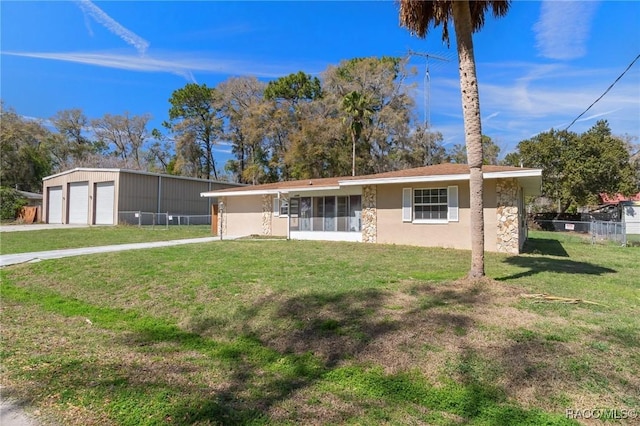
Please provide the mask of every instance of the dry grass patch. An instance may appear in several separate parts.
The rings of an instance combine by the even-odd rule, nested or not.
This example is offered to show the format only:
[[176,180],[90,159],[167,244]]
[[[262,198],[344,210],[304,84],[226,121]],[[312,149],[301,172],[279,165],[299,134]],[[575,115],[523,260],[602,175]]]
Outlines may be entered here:
[[[14,394],[58,415],[64,424],[523,424],[565,424],[565,408],[635,408],[638,402],[640,351],[633,303],[616,295],[635,295],[636,288],[628,284],[633,257],[614,251],[599,264],[580,246],[565,245],[567,256],[526,255],[518,259],[497,255],[488,256],[488,265],[499,281],[488,279],[479,284],[447,278],[466,268],[467,260],[460,252],[414,248],[277,241],[245,241],[162,249],[95,257],[59,260],[3,269],[2,308],[3,378]],[[558,304],[520,298],[520,294],[544,291],[583,298],[599,293],[616,303],[599,306]]]

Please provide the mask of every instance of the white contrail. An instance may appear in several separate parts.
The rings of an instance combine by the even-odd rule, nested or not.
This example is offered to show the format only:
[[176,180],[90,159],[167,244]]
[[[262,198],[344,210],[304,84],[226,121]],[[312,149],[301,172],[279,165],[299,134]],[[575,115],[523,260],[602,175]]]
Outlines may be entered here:
[[136,48],[141,56],[144,55],[149,46],[149,42],[134,33],[121,25],[89,0],[76,0],[76,2],[86,16],[91,16],[95,21],[99,23],[126,42]]
[[153,56],[147,55],[141,57],[132,53],[126,54],[118,52],[22,52],[0,51],[0,55],[5,55],[79,63],[103,67],[143,72],[167,72],[179,75],[191,82],[196,82],[192,71],[204,72],[209,74],[226,75],[250,75],[272,79],[286,75],[300,69],[308,69],[319,68],[318,64],[313,63],[303,64],[296,62],[291,63],[279,61],[275,64],[259,61],[247,61],[231,58],[207,58],[207,53],[195,53],[188,55],[183,55],[170,52],[155,51]]

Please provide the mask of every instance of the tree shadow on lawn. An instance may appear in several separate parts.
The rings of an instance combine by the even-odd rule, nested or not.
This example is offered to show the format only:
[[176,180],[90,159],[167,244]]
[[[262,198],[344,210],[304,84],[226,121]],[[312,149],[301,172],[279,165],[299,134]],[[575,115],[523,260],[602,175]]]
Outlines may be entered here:
[[[458,287],[454,284],[441,286],[422,284],[407,288],[408,294],[371,289],[341,293],[320,292],[284,297],[273,295],[259,299],[246,310],[242,330],[238,330],[238,340],[216,352],[228,365],[230,373],[223,388],[216,390],[213,398],[201,400],[197,409],[192,405],[177,407],[172,414],[173,419],[188,418],[194,421],[212,420],[224,424],[253,421],[301,421],[308,424],[339,423],[356,419],[370,402],[359,400],[356,394],[345,406],[330,396],[329,401],[319,405],[309,404],[303,392],[324,380],[334,371],[340,370],[355,360],[364,360],[374,366],[399,364],[400,377],[390,372],[391,379],[358,382],[358,386],[373,386],[368,391],[377,395],[381,405],[392,404],[398,393],[398,382],[409,389],[416,384],[404,381],[403,375],[415,368],[408,355],[405,364],[395,358],[401,353],[398,348],[415,338],[422,344],[434,343],[441,339],[460,345],[477,324],[468,311],[492,303],[492,297],[479,286]],[[451,412],[469,419],[485,415],[482,408],[494,407],[493,415],[500,416],[503,411],[499,406],[504,402],[504,393],[479,390],[488,385],[479,379],[468,383],[463,400],[444,403],[437,401],[442,390],[424,389],[425,399],[436,399],[426,404],[429,409]],[[193,324],[195,328],[206,334],[206,325]],[[294,417],[281,406],[293,405]],[[290,329],[273,332],[283,324],[291,325]],[[262,317],[266,311],[273,328]],[[527,419],[528,412],[520,410],[520,415]],[[285,364],[289,366],[281,371],[277,366]],[[205,317],[203,323],[216,324]]]
[[560,241],[554,239],[534,238],[528,238],[525,242],[523,249],[523,253],[564,257],[569,257],[569,255],[562,245]]
[[[417,328],[457,338],[475,325],[473,320],[464,313],[448,311],[450,307],[469,307],[489,301],[479,288],[457,289],[446,286],[416,285],[408,289],[412,296],[374,289],[338,293],[317,292],[287,297],[272,295],[259,298],[244,309],[237,329],[231,328],[224,333],[236,336],[227,343],[220,343],[203,336],[217,334],[206,328],[221,326],[222,322],[215,318],[200,318],[188,326],[199,333],[171,330],[143,329],[130,333],[118,343],[132,347],[144,347],[147,352],[155,345],[167,344],[179,351],[197,350],[213,357],[226,372],[224,383],[206,392],[210,397],[203,396],[202,390],[175,388],[160,377],[157,387],[168,386],[170,394],[186,392],[200,396],[197,402],[175,406],[169,415],[176,422],[187,419],[183,424],[211,421],[218,424],[237,424],[273,420],[274,412],[281,412],[280,404],[294,397],[297,414],[292,420],[286,412],[279,421],[302,421],[309,424],[338,423],[355,419],[367,403],[355,400],[341,407],[309,404],[296,394],[325,379],[328,375],[367,353],[374,358],[378,356],[375,352],[382,341],[393,346],[394,341],[406,340],[406,333],[415,333]],[[377,380],[375,392],[392,399],[398,384],[393,380]],[[403,303],[412,304],[418,299],[426,302],[407,310]]]
[[528,270],[503,277],[496,278],[496,280],[501,281],[513,280],[524,277],[531,276],[544,272],[590,275],[603,275],[609,273],[616,273],[616,270],[590,263],[552,257],[530,256],[515,256],[504,259],[504,263],[523,268],[528,268]]
[[570,260],[569,255],[560,242],[554,239],[530,238],[525,243],[522,255],[509,257],[504,260],[505,263],[522,268],[527,268],[528,270],[503,277],[495,278],[500,281],[514,280],[523,277],[532,276],[539,273],[546,272],[573,274],[600,275],[608,273],[616,273],[617,271],[609,268],[585,262]]
[[[97,390],[114,404],[105,409],[116,414],[115,421],[131,421],[132,417],[117,417],[119,409],[125,412],[139,405],[141,415],[157,400],[165,412],[155,414],[154,421],[176,424],[230,424],[285,422],[302,422],[308,424],[340,423],[356,419],[372,404],[370,395],[375,395],[375,405],[392,408],[399,401],[404,404],[402,389],[417,388],[421,399],[413,404],[471,419],[488,415],[485,409],[489,408],[495,421],[515,409],[525,418],[531,419],[532,414],[512,405],[504,406],[504,391],[479,391],[496,388],[481,377],[472,375],[466,366],[471,363],[475,350],[491,362],[500,363],[506,376],[516,376],[515,357],[526,348],[506,346],[503,355],[509,357],[509,363],[474,349],[476,342],[466,337],[479,325],[473,311],[489,309],[494,302],[495,291],[508,292],[513,290],[495,283],[491,288],[453,283],[440,285],[420,284],[408,286],[402,292],[370,289],[339,293],[321,291],[288,297],[276,294],[260,298],[248,304],[238,329],[223,330],[229,341],[204,336],[221,335],[205,328],[221,324],[206,317],[193,327],[200,333],[185,331],[176,326],[144,321],[115,338],[114,342],[132,353],[131,359],[110,362],[101,359],[99,367],[87,360],[83,366],[65,369],[65,387],[81,396],[84,390]],[[416,346],[435,345],[444,348],[443,357],[458,357],[463,379],[461,400],[446,396],[446,392],[409,378],[411,371],[429,364],[429,358],[417,359],[416,351],[407,355],[399,347],[412,344]],[[327,378],[354,363],[361,367],[365,380],[357,383],[365,396],[350,395],[347,389],[338,392],[317,390],[314,385],[329,380],[333,386],[350,386]],[[42,378],[59,375],[59,365],[39,366]],[[362,365],[384,368],[388,365],[397,366],[381,378]],[[209,369],[218,373],[215,382],[203,380],[197,374],[206,374]],[[207,360],[191,364],[181,359],[192,357],[195,352]],[[318,404],[309,403],[307,391],[324,401]],[[141,365],[134,354],[150,354],[149,359]],[[104,369],[115,372],[111,378],[101,379]],[[170,366],[171,360],[179,364],[174,372]],[[182,376],[196,375],[194,380]]]

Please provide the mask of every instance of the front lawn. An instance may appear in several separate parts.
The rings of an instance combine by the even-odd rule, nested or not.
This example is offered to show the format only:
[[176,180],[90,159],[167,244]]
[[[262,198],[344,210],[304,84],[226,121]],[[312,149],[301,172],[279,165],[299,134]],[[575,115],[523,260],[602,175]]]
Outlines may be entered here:
[[[573,424],[565,410],[605,409],[610,415],[640,409],[640,366],[638,248],[590,244],[582,239],[545,232],[532,232],[527,254],[520,256],[487,254],[487,274],[495,279],[476,286],[459,279],[467,271],[471,256],[466,251],[346,243],[250,240],[217,242],[54,260],[2,269],[2,376],[3,392],[26,402],[65,425],[203,424],[369,424],[504,425]],[[527,296],[542,293],[568,298],[565,303]],[[622,424],[633,424],[631,419],[613,419]]]

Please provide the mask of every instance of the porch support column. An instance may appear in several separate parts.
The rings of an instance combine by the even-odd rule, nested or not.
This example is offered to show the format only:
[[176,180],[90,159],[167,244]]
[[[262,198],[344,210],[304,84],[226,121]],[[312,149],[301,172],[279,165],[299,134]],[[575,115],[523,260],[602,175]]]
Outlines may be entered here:
[[518,184],[516,179],[499,179],[496,184],[497,198],[497,206],[496,210],[497,216],[497,251],[503,253],[518,254],[520,247],[519,213],[518,210]]
[[227,197],[220,197],[218,203],[218,228],[219,235],[221,239],[227,234],[227,224],[226,211],[227,205],[226,207]]
[[362,241],[366,243],[377,243],[377,185],[364,185],[362,191]]
[[272,235],[272,220],[274,205],[274,198],[277,198],[277,196],[269,195],[266,194],[262,196],[262,235]]

